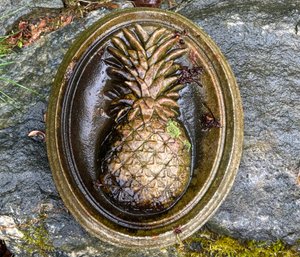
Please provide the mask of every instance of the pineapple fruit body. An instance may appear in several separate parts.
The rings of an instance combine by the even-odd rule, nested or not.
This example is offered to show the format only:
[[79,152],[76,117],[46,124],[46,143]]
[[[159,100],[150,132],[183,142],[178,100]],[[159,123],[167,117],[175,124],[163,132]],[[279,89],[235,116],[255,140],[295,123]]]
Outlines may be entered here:
[[180,37],[176,33],[165,28],[144,28],[138,24],[124,29],[113,36],[106,48],[111,57],[105,60],[108,66],[107,73],[112,79],[113,88],[106,94],[110,97],[111,115],[116,121],[112,132],[103,143],[106,153],[101,161],[101,170],[100,179],[102,190],[116,206],[128,211],[154,213],[165,210],[173,206],[186,190],[189,180],[191,159],[189,139],[182,124],[178,121],[179,109],[177,102],[179,95],[178,91],[184,87],[180,82],[180,71],[182,67],[178,60],[187,53],[188,49],[179,43]]
[[102,183],[104,186],[104,191],[112,198],[114,202],[124,207],[133,210],[148,212],[164,210],[173,205],[179,198],[185,190],[189,181],[190,160],[189,143],[184,129],[177,122],[177,135],[172,134],[172,131],[168,131],[168,122],[163,122],[155,115],[148,123],[144,124],[143,120],[139,119],[133,120],[132,122],[121,124],[116,127],[117,140],[112,143],[107,153],[103,168],[107,172],[102,178]]

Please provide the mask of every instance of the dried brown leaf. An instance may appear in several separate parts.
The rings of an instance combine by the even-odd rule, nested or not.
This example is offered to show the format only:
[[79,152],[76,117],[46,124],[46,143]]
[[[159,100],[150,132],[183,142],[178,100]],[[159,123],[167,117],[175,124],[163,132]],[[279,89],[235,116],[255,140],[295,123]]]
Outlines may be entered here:
[[18,25],[19,30],[23,30],[27,28],[28,24],[28,21],[20,21]]
[[47,25],[47,21],[45,19],[41,19],[40,23],[38,25],[38,29],[41,29],[46,27]]
[[34,141],[39,142],[45,142],[46,140],[46,136],[44,132],[42,131],[36,130],[32,130],[34,131],[29,132],[28,137],[32,138]]
[[62,26],[65,26],[71,23],[72,22],[74,17],[71,15],[67,16],[66,16],[62,23]]

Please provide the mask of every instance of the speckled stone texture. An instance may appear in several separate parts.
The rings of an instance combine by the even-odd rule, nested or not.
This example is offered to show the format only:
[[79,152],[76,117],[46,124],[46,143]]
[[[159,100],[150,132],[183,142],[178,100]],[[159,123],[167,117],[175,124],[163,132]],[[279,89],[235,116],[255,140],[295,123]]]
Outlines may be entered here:
[[[191,3],[180,12],[201,26],[217,43],[230,63],[240,87],[245,113],[245,137],[243,157],[237,178],[229,196],[208,224],[213,230],[245,239],[282,239],[292,244],[300,237],[300,186],[296,183],[300,165],[300,53],[300,35],[295,34],[295,26],[300,18],[300,4],[295,1],[243,1],[199,0]],[[50,238],[56,250],[48,256],[86,256],[97,257],[130,256],[134,257],[151,256],[176,256],[175,249],[129,251],[106,244],[87,234],[66,210],[55,188],[47,159],[45,145],[33,141],[27,137],[28,132],[35,129],[44,130],[43,112],[47,107],[47,100],[53,79],[64,54],[78,34],[108,11],[99,10],[89,14],[87,18],[73,23],[42,38],[34,44],[11,56],[16,63],[6,68],[5,76],[16,80],[22,84],[38,91],[39,96],[12,86],[3,88],[20,101],[22,106],[19,111],[9,105],[0,104],[0,237],[6,240],[11,250],[18,256],[27,257],[31,256],[20,246],[21,233],[14,228],[15,224],[24,224],[26,220],[36,218],[41,209],[47,214],[46,223]]]
[[232,235],[238,238],[257,239],[282,239],[292,244],[300,237],[300,187],[297,183],[297,178],[300,168],[300,34],[296,34],[295,26],[300,18],[300,1],[211,1],[206,5],[201,1],[196,1],[181,12],[185,16],[189,17],[206,31],[219,46],[231,65],[237,79],[243,101],[245,120],[245,131],[243,156],[237,178],[230,194],[216,214],[209,222],[209,226],[215,230]]
[[63,8],[64,6],[63,1],[61,0],[0,0],[0,31],[1,35],[6,32],[7,28],[8,30],[16,20],[24,15],[25,15],[36,9],[41,8],[47,8],[54,9]]

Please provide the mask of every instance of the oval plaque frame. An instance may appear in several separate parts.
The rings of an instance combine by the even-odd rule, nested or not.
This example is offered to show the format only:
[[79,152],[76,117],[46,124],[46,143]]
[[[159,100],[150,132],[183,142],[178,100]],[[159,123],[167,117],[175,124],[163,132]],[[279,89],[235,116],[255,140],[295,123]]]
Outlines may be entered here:
[[[178,14],[164,10],[149,8],[135,8],[115,11],[105,16],[84,32],[75,42],[66,55],[58,71],[50,97],[47,115],[47,152],[57,189],[65,204],[77,221],[89,232],[98,238],[116,245],[130,248],[141,247],[152,248],[170,246],[178,241],[173,231],[176,227],[181,226],[180,238],[185,239],[199,229],[215,212],[227,195],[234,181],[241,157],[243,140],[243,114],[240,94],[233,74],[224,56],[216,45],[205,32],[186,18]],[[124,26],[127,26],[134,22],[146,23],[155,21],[164,26],[171,28],[187,31],[188,35],[202,51],[202,58],[205,69],[210,71],[211,83],[208,89],[214,92],[218,103],[214,110],[220,117],[222,126],[220,132],[216,132],[218,138],[215,153],[206,179],[190,198],[179,200],[184,202],[177,211],[160,217],[147,219],[135,223],[125,216],[118,218],[116,214],[110,213],[104,208],[99,207],[81,180],[83,176],[76,166],[72,150],[72,134],[70,126],[73,115],[67,114],[74,109],[72,92],[78,90],[72,73],[79,69],[80,61],[95,44]],[[205,150],[209,156],[210,147],[207,143]],[[113,219],[119,219],[115,223]]]

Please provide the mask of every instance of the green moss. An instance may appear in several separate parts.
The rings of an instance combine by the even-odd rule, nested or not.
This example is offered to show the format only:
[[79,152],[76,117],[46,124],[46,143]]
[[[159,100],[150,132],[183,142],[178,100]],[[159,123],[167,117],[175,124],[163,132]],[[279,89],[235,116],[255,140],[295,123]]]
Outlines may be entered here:
[[7,43],[6,39],[7,41],[8,36],[0,36],[0,56],[2,56],[10,53],[11,51],[11,46]]
[[191,148],[191,143],[187,140],[183,140],[185,141],[183,142],[185,147],[186,147],[189,152]]
[[44,214],[40,214],[38,218],[33,220],[29,220],[19,226],[19,230],[23,233],[19,247],[24,251],[30,255],[33,255],[34,253],[38,253],[39,255],[44,257],[48,257],[50,252],[54,250],[54,247],[49,238],[49,234],[47,229],[46,228],[45,221],[46,215]]
[[247,241],[241,241],[227,236],[215,234],[206,229],[203,229],[197,233],[192,237],[189,238],[182,243],[180,241],[177,247],[177,251],[180,257],[186,257],[245,257],[295,257],[300,256],[299,252],[297,252],[291,247],[285,244],[279,240],[275,242]]
[[166,129],[168,134],[173,138],[178,138],[181,134],[180,128],[178,122],[171,120],[169,120],[167,124],[167,128]]

